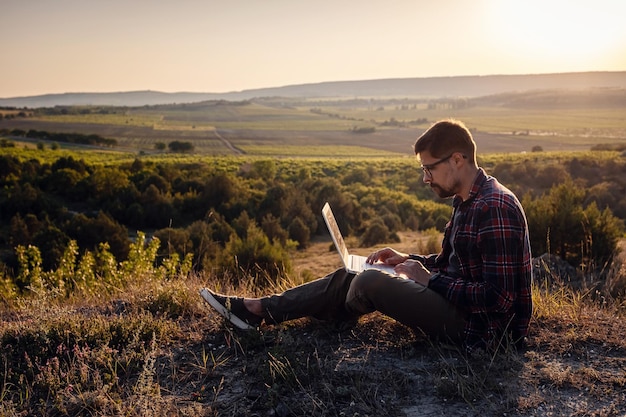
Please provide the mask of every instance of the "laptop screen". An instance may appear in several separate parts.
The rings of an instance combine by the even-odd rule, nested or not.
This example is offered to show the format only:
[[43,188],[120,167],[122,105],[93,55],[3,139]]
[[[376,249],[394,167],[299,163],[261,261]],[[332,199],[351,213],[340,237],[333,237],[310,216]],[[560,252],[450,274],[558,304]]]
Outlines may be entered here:
[[322,210],[322,214],[326,223],[332,238],[337,248],[340,255],[344,261],[344,263],[346,266],[349,255],[348,251],[337,223],[330,207],[329,203],[326,203]]

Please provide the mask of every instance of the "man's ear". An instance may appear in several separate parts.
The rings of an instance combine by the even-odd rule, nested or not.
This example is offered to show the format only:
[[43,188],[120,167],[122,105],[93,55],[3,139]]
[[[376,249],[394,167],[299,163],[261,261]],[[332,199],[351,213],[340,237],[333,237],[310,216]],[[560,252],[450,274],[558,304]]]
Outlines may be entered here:
[[452,159],[456,162],[454,163],[458,165],[461,163],[465,163],[465,159],[466,161],[468,159],[466,155],[465,155],[460,152],[455,152],[452,157]]

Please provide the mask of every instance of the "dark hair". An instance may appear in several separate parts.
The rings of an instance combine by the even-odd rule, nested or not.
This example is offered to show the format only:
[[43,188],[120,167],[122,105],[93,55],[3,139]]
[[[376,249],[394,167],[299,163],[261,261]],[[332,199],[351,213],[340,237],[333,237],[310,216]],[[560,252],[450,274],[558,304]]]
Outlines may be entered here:
[[462,122],[451,119],[438,121],[434,124],[419,137],[414,145],[414,150],[416,155],[424,151],[428,152],[435,158],[443,158],[455,152],[459,152],[466,156],[470,162],[475,163],[476,159],[476,144],[470,132]]

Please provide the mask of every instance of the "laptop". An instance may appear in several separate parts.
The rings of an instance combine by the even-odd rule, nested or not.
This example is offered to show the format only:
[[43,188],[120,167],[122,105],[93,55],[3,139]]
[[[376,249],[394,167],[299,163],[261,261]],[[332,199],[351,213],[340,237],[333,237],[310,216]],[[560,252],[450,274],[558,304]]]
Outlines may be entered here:
[[339,254],[345,268],[348,272],[356,274],[368,269],[374,269],[383,271],[393,275],[398,275],[391,266],[380,263],[381,264],[370,264],[366,262],[367,257],[358,255],[350,254],[348,250],[333,213],[328,202],[326,202],[322,210],[322,214],[335,246]]

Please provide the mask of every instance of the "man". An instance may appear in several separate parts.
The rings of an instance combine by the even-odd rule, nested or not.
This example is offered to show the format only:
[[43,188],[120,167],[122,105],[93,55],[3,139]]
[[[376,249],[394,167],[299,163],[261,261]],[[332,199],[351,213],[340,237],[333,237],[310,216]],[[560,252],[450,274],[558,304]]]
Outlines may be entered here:
[[387,247],[368,256],[368,263],[382,262],[395,267],[396,277],[376,270],[367,270],[355,276],[341,269],[324,277],[288,290],[281,294],[258,298],[228,297],[203,289],[202,294],[212,307],[241,329],[257,327],[262,322],[275,323],[306,316],[322,319],[351,319],[376,310],[428,335],[462,343],[469,352],[478,349],[495,350],[513,344],[518,348],[523,348],[532,311],[531,286],[532,277],[530,244],[524,210],[515,195],[476,164],[476,145],[469,130],[459,121],[443,120],[434,124],[415,142],[414,150],[422,165],[423,179],[439,197],[453,199],[453,214],[445,229],[441,253],[425,255],[406,254]]

